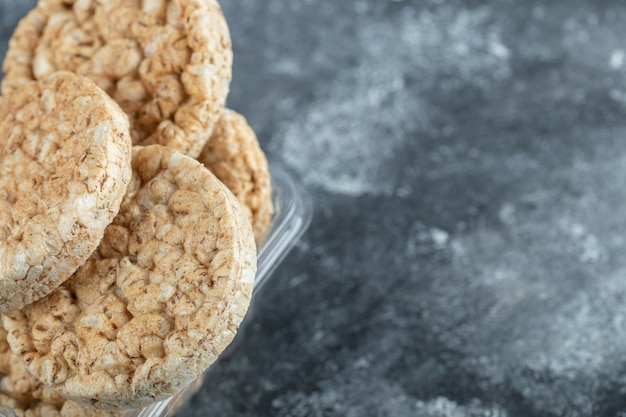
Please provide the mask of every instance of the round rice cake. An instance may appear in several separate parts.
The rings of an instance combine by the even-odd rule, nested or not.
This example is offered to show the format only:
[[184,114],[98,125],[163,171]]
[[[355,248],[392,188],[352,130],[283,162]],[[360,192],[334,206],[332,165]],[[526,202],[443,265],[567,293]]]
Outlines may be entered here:
[[12,351],[22,358],[32,374],[64,395],[82,404],[110,410],[139,408],[172,395],[191,383],[213,362],[232,340],[249,305],[256,268],[256,248],[251,227],[234,196],[214,175],[195,160],[169,148],[155,145],[134,148],[133,176],[119,214],[108,228],[100,245],[90,258],[73,276],[47,297],[21,310],[2,316]]
[[233,193],[243,206],[252,224],[256,240],[260,242],[269,227],[273,213],[272,192],[271,179],[266,156],[261,148],[255,133],[248,123],[244,116],[232,110],[226,109],[216,124],[211,136],[202,151],[198,159],[202,163],[218,177]]
[[31,375],[18,356],[10,351],[7,341],[7,333],[0,324],[0,405],[10,407],[18,417],[121,417],[126,413],[100,410],[85,407],[65,398],[51,388],[43,384]]
[[38,5],[18,25],[10,41],[3,67],[2,89],[6,93],[28,80],[39,79],[57,70],[68,70],[92,79],[119,103],[130,119],[133,145],[159,144],[170,147],[197,158],[206,138],[203,132],[211,129],[224,108],[232,73],[232,50],[228,25],[216,0],[40,0]]
[[59,72],[37,81],[32,81],[21,85],[0,101],[0,312],[18,309],[46,295],[68,278],[91,254],[98,245],[106,228],[117,214],[131,176],[131,143],[128,120],[118,105],[91,81],[67,72]]

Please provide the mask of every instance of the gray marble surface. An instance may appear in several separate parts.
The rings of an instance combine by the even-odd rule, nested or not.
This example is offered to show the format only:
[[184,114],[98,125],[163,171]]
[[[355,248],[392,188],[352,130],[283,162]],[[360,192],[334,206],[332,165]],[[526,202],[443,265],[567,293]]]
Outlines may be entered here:
[[[626,3],[615,0],[526,1],[504,0],[341,1],[333,0],[222,0],[230,25],[236,54],[230,106],[248,116],[271,160],[296,172],[315,201],[314,224],[254,302],[254,310],[233,349],[216,366],[202,390],[178,415],[189,417],[212,416],[348,417],[409,416],[429,417],[626,416],[626,96]],[[1,54],[14,24],[34,2],[0,0]]]

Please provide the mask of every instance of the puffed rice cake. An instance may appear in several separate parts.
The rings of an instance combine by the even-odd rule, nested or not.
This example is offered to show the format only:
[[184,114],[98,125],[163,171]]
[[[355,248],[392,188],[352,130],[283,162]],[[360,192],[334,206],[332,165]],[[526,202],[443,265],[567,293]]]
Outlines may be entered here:
[[159,144],[174,148],[193,157],[197,157],[207,139],[203,133],[211,129],[224,107],[232,74],[232,50],[229,30],[219,4],[214,0],[40,0],[37,6],[18,25],[10,41],[3,67],[2,89],[6,94],[28,80],[41,78],[57,70],[68,70],[92,79],[119,103],[130,119],[133,145]]
[[251,226],[235,197],[219,180],[198,162],[169,148],[155,145],[134,148],[133,176],[119,214],[107,229],[100,246],[76,274],[47,297],[19,311],[2,316],[12,350],[22,358],[32,374],[64,395],[84,405],[113,410],[139,408],[173,395],[192,382],[211,364],[232,340],[249,305],[256,268],[256,249]]
[[226,109],[216,124],[211,136],[202,151],[198,159],[202,163],[216,175],[233,193],[243,206],[252,224],[257,242],[261,242],[268,229],[273,215],[272,190],[271,179],[266,157],[261,148],[255,133],[248,123],[244,116],[232,110]]
[[46,295],[68,278],[91,254],[102,239],[105,229],[117,214],[131,176],[131,144],[128,119],[119,106],[91,81],[68,72],[57,72],[38,81],[27,82],[15,87],[0,103],[0,312],[18,309]]
[[29,372],[18,356],[13,354],[10,350],[7,341],[7,333],[0,324],[0,404],[10,407],[18,417],[123,417],[125,413],[118,411],[106,411],[85,407],[65,398],[33,377]]

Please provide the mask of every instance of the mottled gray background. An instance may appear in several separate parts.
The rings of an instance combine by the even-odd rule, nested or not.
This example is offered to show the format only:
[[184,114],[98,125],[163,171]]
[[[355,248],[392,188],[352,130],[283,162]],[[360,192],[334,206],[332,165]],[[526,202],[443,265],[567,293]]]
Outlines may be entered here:
[[[222,0],[234,40],[235,64],[230,106],[249,117],[271,159],[295,171],[315,199],[315,216],[310,230],[261,293],[236,348],[216,366],[209,382],[180,416],[376,417],[381,416],[455,417],[626,416],[626,3],[616,0],[523,1],[517,0],[340,1],[334,0]],[[0,0],[1,54],[10,31],[33,1]]]

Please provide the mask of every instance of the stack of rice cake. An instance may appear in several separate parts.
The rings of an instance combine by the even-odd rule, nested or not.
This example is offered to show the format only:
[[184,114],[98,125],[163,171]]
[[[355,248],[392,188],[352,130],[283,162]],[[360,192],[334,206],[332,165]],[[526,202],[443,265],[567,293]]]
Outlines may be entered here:
[[0,234],[0,316],[0,403],[12,407],[19,416],[117,416],[174,395],[195,380],[231,342],[249,306],[256,267],[256,243],[262,241],[272,219],[271,181],[265,156],[244,117],[225,107],[231,79],[232,51],[228,27],[218,3],[212,0],[109,0],[42,0],[19,24],[10,41],[5,61],[0,102]]

